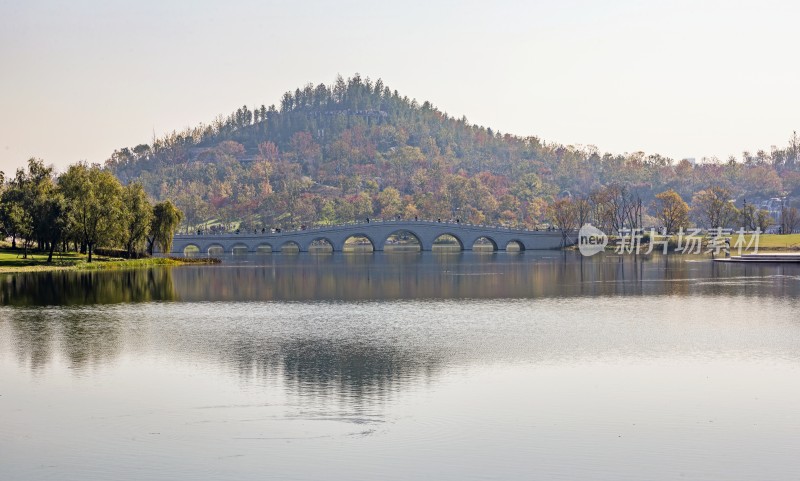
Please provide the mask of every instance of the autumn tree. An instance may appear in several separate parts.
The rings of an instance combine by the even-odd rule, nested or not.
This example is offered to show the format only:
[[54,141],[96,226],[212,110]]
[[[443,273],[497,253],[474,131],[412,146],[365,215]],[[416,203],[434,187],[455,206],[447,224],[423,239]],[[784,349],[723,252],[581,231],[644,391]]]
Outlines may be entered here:
[[372,216],[374,211],[373,201],[368,193],[364,192],[360,192],[359,194],[350,197],[350,201],[353,205],[353,214],[356,219],[363,219]]
[[671,189],[656,195],[654,203],[655,216],[664,228],[667,234],[675,233],[680,229],[689,227],[689,206],[681,197],[678,193]]
[[710,228],[726,227],[732,223],[738,216],[738,210],[731,199],[731,195],[728,190],[720,187],[712,187],[705,190],[700,191],[695,194],[692,199],[692,209],[699,222]]
[[511,193],[517,197],[521,202],[528,202],[539,196],[542,186],[542,182],[539,176],[533,172],[521,175],[512,186],[511,189]]
[[399,191],[393,187],[387,187],[378,194],[376,200],[380,210],[381,214],[384,218],[393,218],[400,214],[402,210],[402,200]]
[[279,154],[277,146],[271,142],[262,142],[258,148],[258,153],[255,157],[251,170],[251,174],[258,185],[261,196],[266,196],[272,193],[272,187],[270,183],[270,177],[272,174],[273,166],[279,159]]

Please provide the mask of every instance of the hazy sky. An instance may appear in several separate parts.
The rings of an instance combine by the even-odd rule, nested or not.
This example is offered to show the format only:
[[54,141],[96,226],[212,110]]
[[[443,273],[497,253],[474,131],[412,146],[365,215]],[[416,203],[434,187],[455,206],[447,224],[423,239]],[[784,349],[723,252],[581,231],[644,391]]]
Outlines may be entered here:
[[33,155],[59,167],[81,160],[103,162],[115,148],[149,142],[155,135],[209,121],[242,105],[277,104],[282,93],[310,82],[331,84],[337,74],[378,78],[408,97],[430,101],[443,111],[498,130],[566,144],[596,145],[601,151],[661,153],[675,158],[738,155],[744,150],[784,146],[792,131],[800,128],[800,32],[800,2],[672,1],[527,1],[413,1],[391,2],[361,1],[154,1],[74,0],[68,1],[0,0],[0,169],[10,173]]

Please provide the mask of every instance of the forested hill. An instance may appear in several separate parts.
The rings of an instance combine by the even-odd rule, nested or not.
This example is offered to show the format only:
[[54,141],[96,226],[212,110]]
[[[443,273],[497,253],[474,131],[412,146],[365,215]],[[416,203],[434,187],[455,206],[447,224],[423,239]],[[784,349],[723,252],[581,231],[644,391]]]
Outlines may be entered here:
[[546,143],[535,137],[521,137],[497,132],[448,115],[427,102],[417,103],[378,81],[355,76],[349,79],[337,78],[333,86],[312,85],[284,94],[278,106],[242,107],[229,116],[156,140],[151,144],[116,150],[105,165],[125,183],[140,181],[155,199],[171,198],[184,212],[189,226],[214,218],[223,222],[244,221],[247,226],[307,224],[341,222],[369,216],[449,218],[460,217],[467,221],[535,225],[545,220],[547,205],[560,195],[588,195],[608,185],[622,185],[649,201],[657,193],[672,188],[688,201],[697,192],[711,186],[723,187],[736,197],[757,200],[774,196],[800,194],[800,181],[797,136],[793,137],[787,148],[743,154],[743,158],[709,162],[697,165],[639,152],[622,155],[603,154],[593,149]]

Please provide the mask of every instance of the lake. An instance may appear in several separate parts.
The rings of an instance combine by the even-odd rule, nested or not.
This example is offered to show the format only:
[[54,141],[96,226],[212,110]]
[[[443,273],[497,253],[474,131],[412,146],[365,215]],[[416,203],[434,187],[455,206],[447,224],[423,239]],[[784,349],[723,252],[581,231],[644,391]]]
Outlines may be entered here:
[[0,480],[372,480],[379,479],[496,480],[527,479],[568,480],[737,480],[798,479],[800,443],[800,267],[789,265],[716,264],[706,258],[675,255],[645,258],[530,251],[519,253],[278,254],[228,257],[219,265],[108,272],[58,272],[0,276]]

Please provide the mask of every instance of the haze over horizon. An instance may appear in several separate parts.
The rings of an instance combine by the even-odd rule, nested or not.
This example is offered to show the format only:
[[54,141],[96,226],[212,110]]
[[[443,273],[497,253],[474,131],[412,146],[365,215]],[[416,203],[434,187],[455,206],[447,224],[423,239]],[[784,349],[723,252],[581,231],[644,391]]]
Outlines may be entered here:
[[379,78],[403,95],[432,102],[439,110],[506,133],[537,136],[549,142],[589,145],[614,153],[645,151],[675,158],[741,155],[741,151],[783,147],[793,130],[800,130],[800,98],[795,90],[800,68],[797,61],[795,24],[800,5],[790,2],[671,2],[667,5],[642,5],[631,0],[621,0],[600,5],[585,1],[476,3],[447,1],[376,5],[361,1],[339,2],[334,10],[324,1],[307,2],[303,8],[281,2],[241,1],[232,6],[203,0],[191,3],[143,1],[135,5],[89,0],[66,3],[50,1],[0,4],[0,112],[0,169],[9,174],[34,155],[60,168],[77,161],[102,162],[117,148],[150,142],[152,137],[224,116],[242,105],[277,104],[283,92],[311,83],[332,84],[337,74]]

